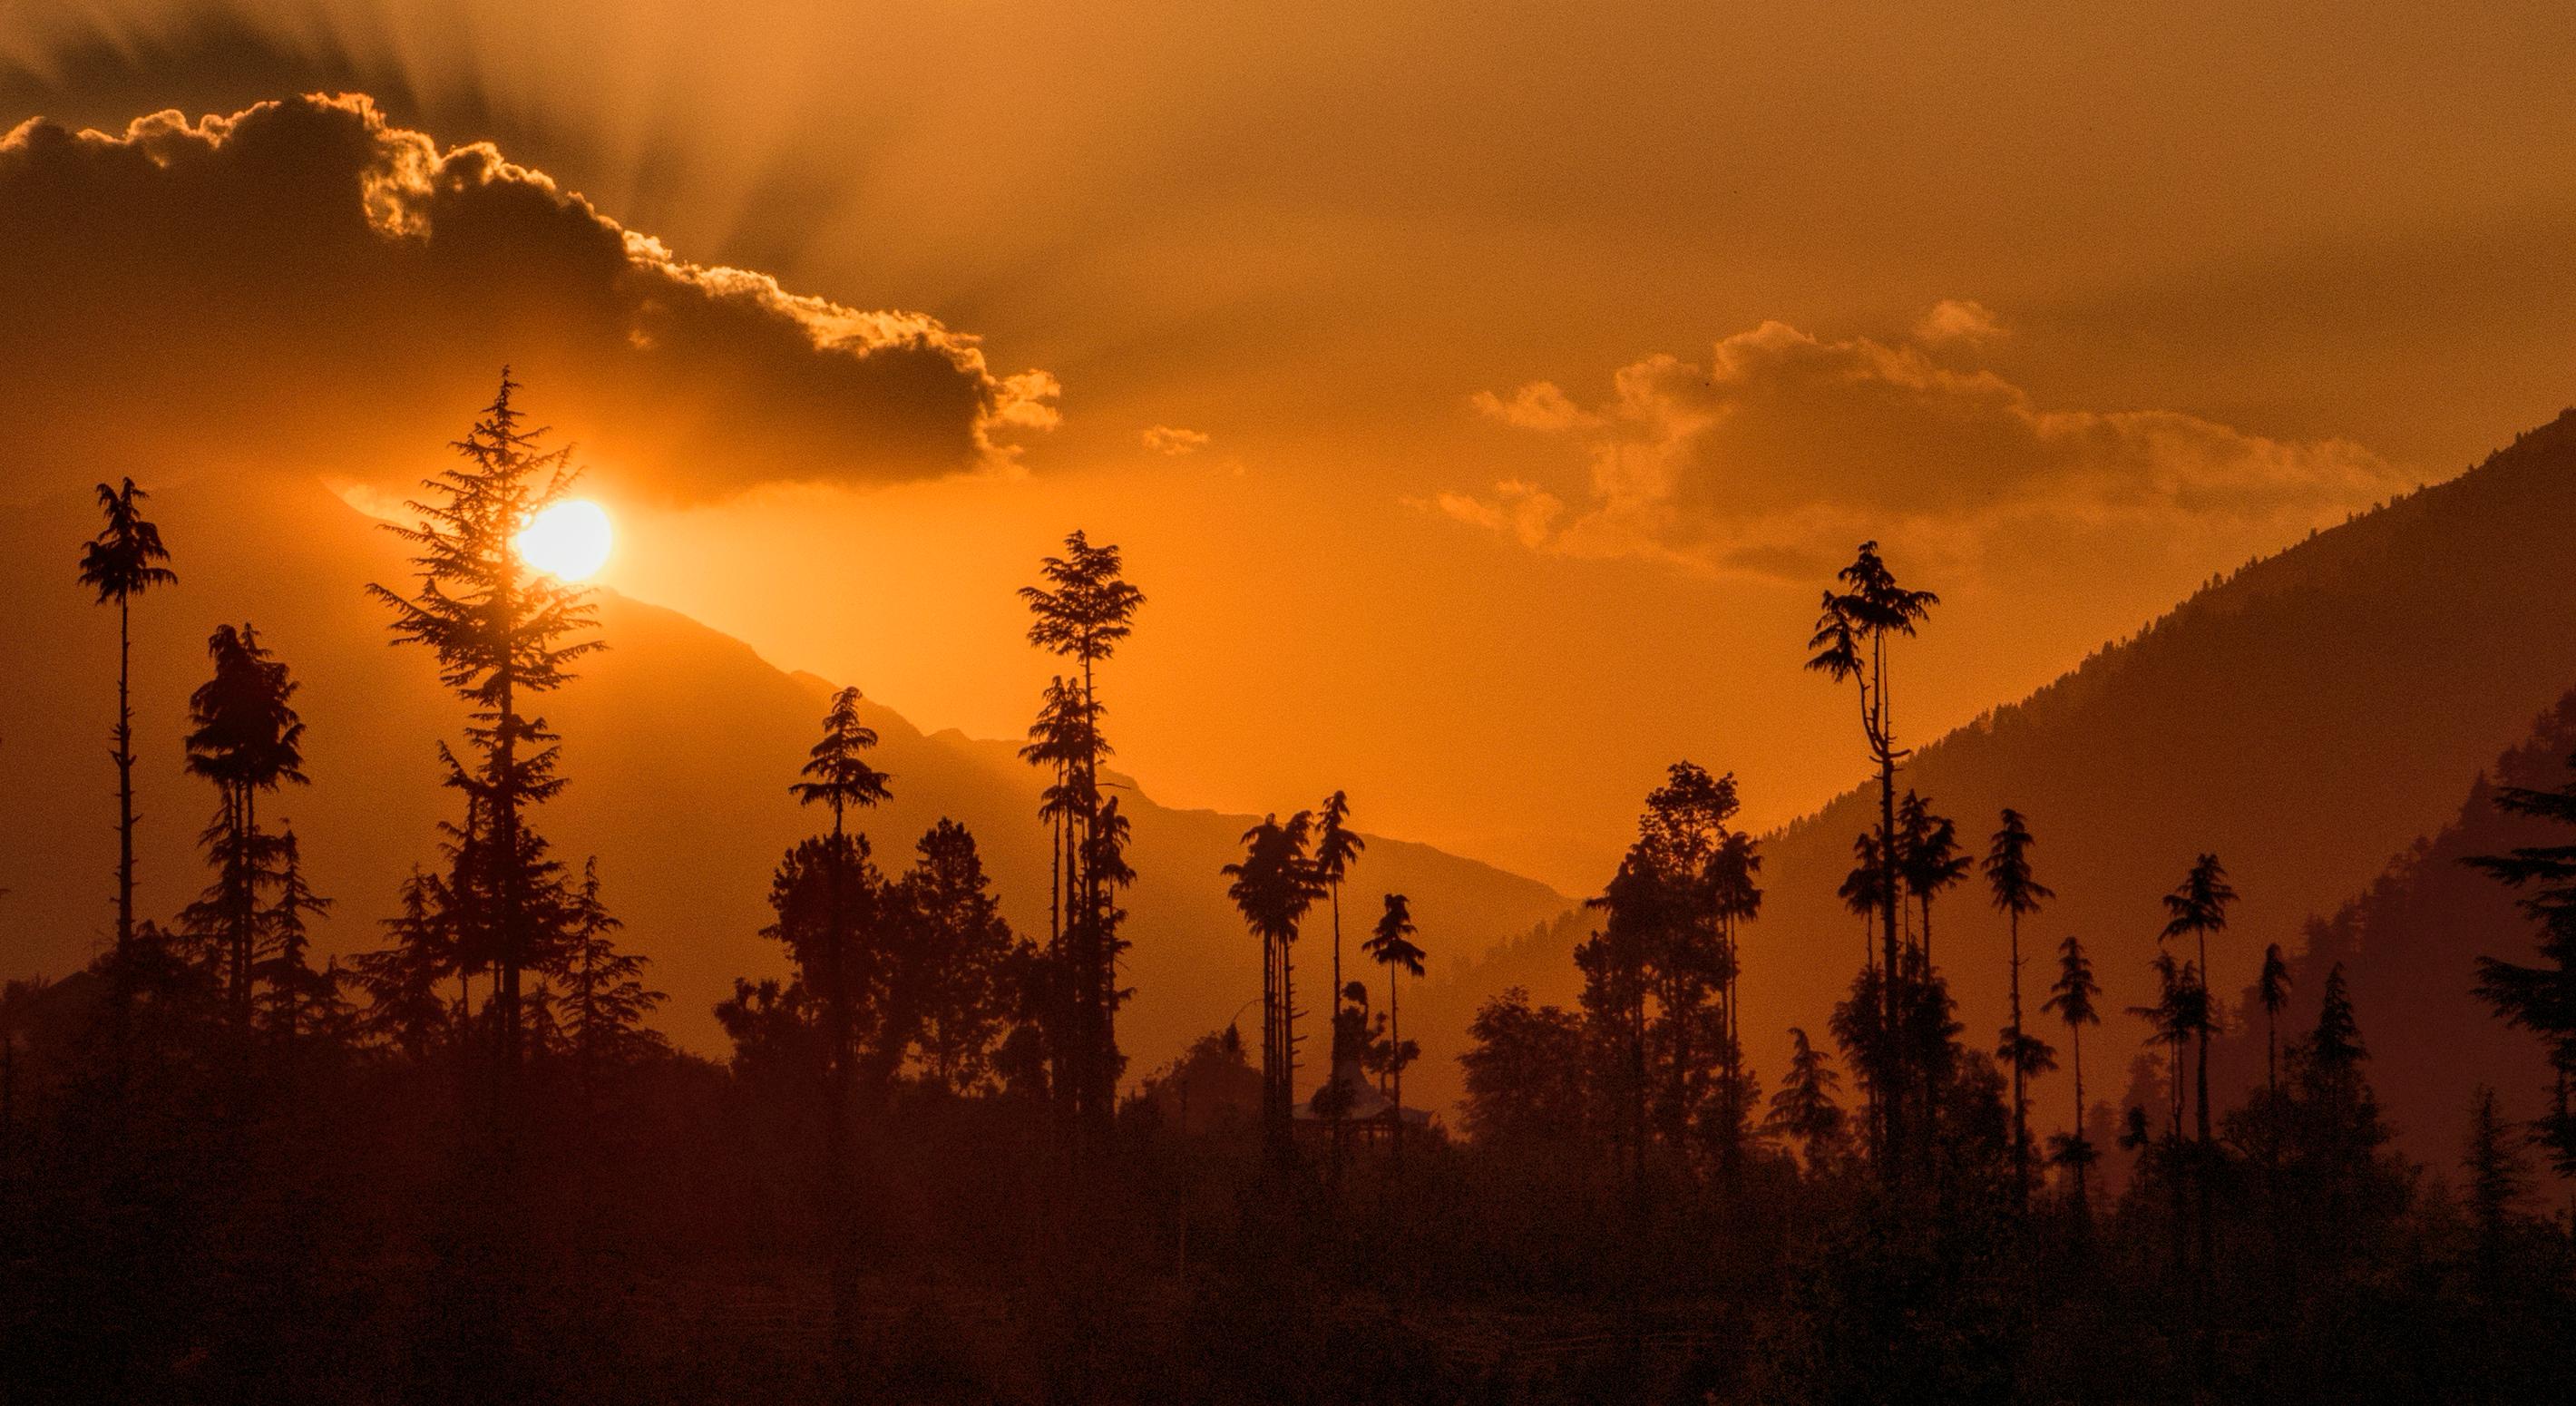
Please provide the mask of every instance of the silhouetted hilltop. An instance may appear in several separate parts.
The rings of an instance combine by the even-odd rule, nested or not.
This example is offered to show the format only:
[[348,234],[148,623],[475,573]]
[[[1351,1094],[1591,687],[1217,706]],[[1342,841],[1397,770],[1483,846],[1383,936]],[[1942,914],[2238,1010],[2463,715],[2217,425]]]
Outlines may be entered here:
[[[2037,872],[2059,897],[2025,927],[2026,1002],[2048,982],[2047,953],[2070,931],[2092,946],[2110,1011],[2147,1001],[2164,895],[2203,850],[2220,855],[2242,896],[2229,931],[2211,943],[2216,985],[2231,992],[2251,976],[2267,941],[2298,951],[2305,922],[2363,890],[2392,854],[2454,813],[2463,786],[2576,681],[2576,590],[2565,539],[2576,514],[2576,411],[2528,433],[2460,478],[2421,490],[2217,580],[2131,639],[2106,647],[2060,680],[1923,747],[1899,777],[1952,818],[1980,857],[2003,805],[2023,810],[2038,835]],[[1800,1025],[1819,1035],[1859,962],[1861,924],[1836,899],[1856,834],[1875,822],[1875,791],[1854,790],[1767,840],[1762,918],[1746,932],[1743,1024],[1764,1077],[1778,1074],[1783,1026]],[[1975,877],[1935,904],[1936,955],[1952,983],[1970,1044],[1991,1049],[2005,1013],[2004,926]],[[1542,999],[1571,1002],[1580,984],[1568,952],[1590,925],[1563,922],[1423,1000],[1427,1048],[1452,1049],[1476,1001],[1516,983]],[[2355,990],[2373,1044],[2400,1040],[2408,1006]],[[2119,1069],[2140,1033],[2137,1021],[2113,1015],[2104,1029],[2100,1069]],[[1817,708],[1848,705],[1819,681]],[[1866,766],[1855,736],[1852,774]],[[2051,1128],[2063,1111],[2044,1099]]]
[[[214,802],[211,789],[181,772],[185,698],[206,674],[204,639],[217,622],[251,620],[302,682],[310,788],[289,787],[264,806],[295,823],[316,888],[341,900],[317,933],[322,954],[370,948],[410,865],[434,863],[435,823],[460,809],[441,784],[434,743],[458,736],[462,719],[421,650],[388,648],[387,613],[359,594],[366,581],[403,582],[400,545],[318,484],[249,479],[157,485],[152,503],[173,551],[180,584],[137,600],[134,619],[142,914],[167,921],[206,881],[193,839]],[[542,811],[541,827],[565,858],[599,855],[608,900],[670,999],[658,1022],[683,1043],[713,1052],[722,1044],[709,1010],[737,976],[782,973],[777,945],[762,938],[770,871],[787,845],[818,825],[785,791],[818,731],[829,685],[770,666],[745,644],[669,611],[603,591],[599,634],[611,647],[579,664],[580,680],[546,699],[545,718],[563,735],[568,791]],[[113,771],[104,754],[114,706],[115,622],[73,579],[79,543],[96,528],[86,496],[15,506],[0,522],[0,636],[11,641],[0,677],[0,781],[17,816],[0,858],[0,975],[65,974],[102,949],[112,928],[115,852]],[[1120,1026],[1132,1076],[1168,1059],[1260,993],[1258,945],[1246,935],[1217,874],[1253,817],[1160,808],[1130,783],[1117,794],[1134,830],[1127,980],[1137,993]],[[859,818],[884,867],[900,870],[934,820],[952,816],[974,831],[1013,924],[1044,939],[1049,887],[1047,835],[1036,816],[1040,778],[1010,743],[923,732],[874,706],[867,716],[884,740],[871,759],[893,774],[894,801]],[[1374,839],[1353,880],[1367,892],[1405,890],[1441,936],[1438,961],[1482,950],[1567,905],[1547,886],[1421,845]],[[1300,953],[1301,977],[1327,958],[1328,929],[1316,924]]]

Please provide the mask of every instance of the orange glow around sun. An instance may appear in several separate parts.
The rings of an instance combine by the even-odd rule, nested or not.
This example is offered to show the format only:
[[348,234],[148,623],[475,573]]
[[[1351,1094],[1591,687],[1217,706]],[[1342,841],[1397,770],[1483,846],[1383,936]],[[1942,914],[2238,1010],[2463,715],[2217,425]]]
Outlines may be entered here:
[[609,515],[598,503],[584,499],[570,499],[551,505],[536,515],[515,539],[520,556],[533,568],[566,581],[581,581],[596,575],[606,564],[612,552],[614,533]]

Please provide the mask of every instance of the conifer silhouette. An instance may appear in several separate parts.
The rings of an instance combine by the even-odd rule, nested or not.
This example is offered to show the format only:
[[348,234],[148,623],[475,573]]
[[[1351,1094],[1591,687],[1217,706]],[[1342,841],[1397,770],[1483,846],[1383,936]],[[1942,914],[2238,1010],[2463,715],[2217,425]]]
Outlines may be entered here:
[[118,488],[99,483],[95,492],[106,522],[96,537],[83,546],[78,580],[96,590],[98,603],[116,602],[119,614],[118,708],[113,757],[118,767],[119,845],[116,943],[120,956],[128,952],[135,936],[134,897],[135,889],[133,751],[131,697],[131,599],[156,586],[176,583],[176,574],[162,564],[170,559],[156,524],[141,515],[141,504],[149,495],[127,477]]
[[2201,854],[2181,885],[2163,900],[2169,918],[2160,936],[2167,939],[2189,934],[2198,944],[2193,969],[2199,974],[2203,1008],[2195,1033],[2198,1043],[2196,1066],[2198,1139],[2205,1150],[2211,1145],[2211,1112],[2209,1106],[2207,1060],[2216,1011],[2208,1006],[2206,993],[2214,988],[2209,979],[2207,939],[2210,933],[2227,927],[2227,909],[2237,896],[2215,854]]
[[1790,1027],[1791,1057],[1779,1089],[1772,1095],[1764,1130],[1776,1137],[1794,1139],[1810,1173],[1820,1173],[1830,1168],[1841,1150],[1846,1116],[1834,1094],[1841,1078],[1824,1052],[1813,1047],[1804,1028]]
[[1263,947],[1264,969],[1263,1113],[1266,1144],[1273,1159],[1285,1161],[1292,1153],[1293,1079],[1295,1056],[1292,949],[1303,917],[1323,891],[1309,851],[1312,814],[1300,810],[1283,823],[1273,814],[1243,834],[1244,858],[1223,866],[1220,872],[1231,880],[1227,894]]
[[214,958],[209,967],[224,989],[237,1029],[246,1032],[253,1021],[253,970],[259,959],[260,890],[279,881],[275,866],[284,856],[258,824],[257,796],[286,782],[307,783],[300,757],[304,725],[290,701],[298,686],[245,622],[241,629],[220,625],[208,641],[214,676],[190,696],[187,770],[216,784],[219,807],[201,838],[218,872],[205,897],[183,914],[183,925],[205,943]]
[[1400,978],[1405,975],[1423,976],[1425,951],[1411,940],[1417,931],[1406,895],[1390,893],[1384,896],[1384,909],[1362,949],[1387,970],[1389,985],[1389,1038],[1393,1084],[1393,1103],[1387,1114],[1391,1127],[1391,1150],[1397,1165],[1401,1167],[1404,1138],[1402,1075],[1410,1056],[1400,1032]]
[[[2035,880],[2028,856],[2034,840],[2022,815],[2005,807],[1983,865],[1995,907],[2006,915],[2008,930],[2009,1013],[1999,1053],[2012,1073],[2013,1153],[2018,1194],[2026,1204],[2029,1189],[2032,1148],[2028,1127],[2026,1081],[2046,1052],[2024,1029],[2019,977],[2022,961],[2017,938],[2020,920],[2056,895]],[[2077,1129],[2081,1130],[2080,1096]]]
[[1329,1015],[1329,1047],[1325,1063],[1327,1081],[1318,1107],[1331,1118],[1336,1175],[1345,1151],[1341,1116],[1350,1094],[1333,1082],[1348,1051],[1344,1045],[1356,1027],[1342,1018],[1344,982],[1342,967],[1342,932],[1338,895],[1343,880],[1366,846],[1364,838],[1347,825],[1350,809],[1346,794],[1338,789],[1326,797],[1317,811],[1314,863],[1316,875],[1329,897],[1333,936]]
[[1108,877],[1091,863],[1115,845],[1103,830],[1101,764],[1108,752],[1101,738],[1097,669],[1131,633],[1134,616],[1144,603],[1144,593],[1124,579],[1120,550],[1114,545],[1093,545],[1079,529],[1064,539],[1065,554],[1041,559],[1042,585],[1021,588],[1020,595],[1031,611],[1030,643],[1079,664],[1079,727],[1065,761],[1071,829],[1065,964],[1069,1092],[1077,1124],[1093,1146],[1104,1141],[1115,1106],[1117,1077],[1123,1062],[1116,1043],[1115,1020],[1121,995],[1117,975],[1119,949]]
[[262,954],[254,969],[265,990],[260,999],[262,1024],[292,1062],[299,1040],[341,1037],[350,1018],[336,961],[316,969],[311,960],[308,917],[328,911],[334,901],[315,892],[304,878],[298,840],[290,822],[283,822],[275,843],[278,854],[276,896],[260,917]]
[[2277,1030],[2278,1017],[2287,1003],[2292,982],[2291,972],[2278,943],[2267,944],[2258,978],[2257,993],[2259,1003],[2265,1012],[2267,1064],[2266,1090],[2276,1098],[2279,1092],[2279,1046]]
[[411,550],[418,585],[410,596],[374,583],[368,593],[393,610],[395,640],[427,647],[437,659],[441,681],[469,705],[470,766],[440,743],[448,784],[464,792],[477,825],[467,839],[484,844],[474,878],[477,902],[487,905],[492,961],[498,973],[498,1039],[504,1090],[524,1056],[521,1003],[524,974],[547,960],[547,907],[555,873],[527,813],[562,790],[557,739],[527,707],[574,677],[568,665],[604,645],[576,637],[596,622],[586,591],[529,568],[519,554],[515,539],[535,515],[565,496],[579,477],[568,447],[545,448],[546,431],[529,427],[513,399],[520,386],[504,367],[496,395],[454,449],[460,462],[423,481],[424,498],[406,502],[418,524],[386,524]]
[[450,1031],[450,1009],[440,986],[450,975],[462,975],[449,896],[442,881],[415,865],[400,891],[400,912],[381,921],[390,941],[385,947],[357,954],[351,962],[352,978],[369,999],[357,1018],[360,1032],[416,1063],[425,1060]]
[[2087,1024],[2100,1024],[2096,1003],[2100,990],[2087,954],[2079,938],[2070,934],[2060,945],[2060,970],[2042,1009],[2057,1013],[2068,1028],[2072,1062],[2073,1119],[2070,1132],[2059,1137],[2053,1150],[2053,1160],[2066,1169],[2072,1181],[2072,1197],[2078,1236],[2089,1239],[2091,1220],[2089,1196],[2090,1169],[2097,1155],[2086,1133],[2088,1111],[2083,1088],[2082,1029]]
[[[1893,636],[1912,637],[1940,598],[1931,592],[1902,587],[1884,562],[1874,541],[1861,543],[1853,563],[1837,573],[1844,590],[1825,590],[1806,666],[1837,682],[1852,681],[1856,686],[1864,738],[1879,775],[1880,823],[1876,857],[1888,875],[1879,886],[1883,979],[1880,986],[1883,1026],[1894,1031],[1911,999],[1909,981],[1897,963],[1899,874],[1902,860],[1896,814],[1895,772],[1907,752],[1895,743],[1888,644]],[[1912,1074],[1900,1064],[1885,1071],[1894,1086],[1880,1093],[1883,1176],[1901,1176],[1908,1146],[1903,1106]]]
[[[2479,957],[2477,994],[2509,1024],[2538,1036],[2562,1093],[2539,1124],[2540,1138],[2560,1175],[2576,1177],[2576,1114],[2571,1114],[2563,1090],[2576,1072],[2576,842],[2519,846],[2504,854],[2473,858],[2470,863],[2519,893],[2519,906],[2539,926],[2538,962]],[[2509,787],[2497,792],[2496,803],[2505,811],[2562,827],[2576,827],[2576,776],[2556,790]]]

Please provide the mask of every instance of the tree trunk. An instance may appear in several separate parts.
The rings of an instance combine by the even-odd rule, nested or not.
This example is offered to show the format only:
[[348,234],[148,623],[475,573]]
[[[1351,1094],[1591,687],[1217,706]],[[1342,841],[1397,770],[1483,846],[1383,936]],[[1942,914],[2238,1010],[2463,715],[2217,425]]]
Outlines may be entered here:
[[[2086,1109],[2083,1092],[2080,1025],[2070,1022],[2075,1108],[2074,1135],[2080,1148],[2089,1151],[2086,1129]],[[2090,1225],[2088,1192],[2089,1164],[2080,1158],[2072,1163],[2075,1176],[2074,1199],[2079,1247],[2089,1243]]]
[[1888,1062],[1889,1088],[1882,1102],[1886,1162],[1882,1176],[1892,1180],[1901,1173],[1905,1149],[1905,1093],[1909,1081],[1908,1057],[1902,1041],[1899,953],[1899,870],[1893,790],[1895,763],[1890,729],[1883,641],[1873,638],[1873,662],[1878,704],[1871,716],[1870,740],[1879,765],[1881,900],[1884,1018],[1891,1056]]
[[[2027,1211],[2030,1174],[2024,1061],[2022,1057],[2023,1017],[2019,991],[2018,912],[2009,912],[2008,917],[2010,952],[2010,1018],[2013,1035],[2012,1064],[2014,1159],[2018,1204]],[[1927,906],[1926,944],[1929,948],[1928,903]]]
[[2205,1295],[2214,1260],[2213,1174],[2217,1154],[2212,1134],[2209,1100],[2209,1074],[2210,1032],[2217,1018],[2217,997],[2206,955],[2206,929],[2199,932],[2200,978],[2203,987],[2195,1066],[2198,1144],[2192,1160],[2198,1203],[2198,1237],[2200,1290]]
[[119,823],[120,845],[118,913],[116,949],[120,957],[127,955],[132,945],[135,874],[130,689],[130,602],[127,596],[119,594],[120,657],[116,762],[119,770]]
[[1405,1063],[1400,1031],[1399,993],[1400,982],[1395,969],[1390,968],[1390,1061],[1392,1068],[1393,1099],[1390,1115],[1392,1119],[1391,1140],[1391,1158],[1394,1169],[1400,1175],[1402,1164],[1404,1125],[1402,1097],[1402,1071]]

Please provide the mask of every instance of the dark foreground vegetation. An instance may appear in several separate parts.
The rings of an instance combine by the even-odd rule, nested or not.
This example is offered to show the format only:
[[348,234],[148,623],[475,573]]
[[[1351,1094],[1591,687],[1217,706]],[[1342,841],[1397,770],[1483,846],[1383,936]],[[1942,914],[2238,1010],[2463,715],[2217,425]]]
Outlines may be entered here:
[[[1480,1011],[1461,1060],[1468,1092],[1452,1127],[1404,1106],[1403,988],[1440,926],[1398,894],[1368,895],[1346,972],[1341,902],[1368,874],[1346,796],[1261,823],[1221,875],[1264,959],[1259,1040],[1220,1027],[1165,1067],[1132,1078],[1116,1041],[1130,856],[1104,765],[1102,675],[1143,604],[1116,551],[1075,534],[1027,593],[1034,643],[1066,660],[1030,734],[1056,860],[1045,935],[1003,922],[970,833],[942,822],[902,856],[877,855],[852,822],[902,781],[873,769],[854,690],[835,697],[802,774],[745,781],[792,788],[818,822],[766,878],[787,979],[743,982],[718,1012],[733,1048],[720,1062],[673,1049],[650,1030],[651,968],[619,944],[614,875],[553,858],[535,820],[566,780],[537,705],[597,646],[580,591],[524,569],[511,536],[571,475],[517,415],[508,383],[421,502],[412,586],[377,588],[395,629],[460,697],[462,740],[439,744],[458,800],[375,951],[317,961],[300,837],[281,813],[303,778],[292,672],[251,624],[216,629],[183,754],[212,799],[204,895],[163,922],[135,913],[131,837],[137,782],[129,680],[117,680],[115,939],[89,968],[0,999],[0,1401],[2505,1401],[2565,1399],[2576,1386],[2576,1251],[2566,1206],[2576,1147],[2562,1076],[2576,1066],[2576,843],[2479,861],[2523,897],[2541,938],[2497,933],[2481,994],[2546,1047],[2562,1095],[2537,1125],[2508,1123],[2490,1095],[2461,1110],[2458,1160],[2428,1167],[2399,1158],[2372,1092],[2369,1021],[2330,971],[2313,1026],[2280,1029],[2291,964],[2229,947],[2231,886],[2216,855],[2179,867],[2150,972],[2096,973],[2082,937],[2051,932],[2040,827],[2007,809],[1981,842],[1904,787],[1888,700],[1896,646],[1938,606],[1865,548],[1825,595],[1810,667],[1856,696],[1879,811],[1842,889],[1858,935],[1848,1000],[1768,1079],[1748,1062],[1736,935],[1762,912],[1761,859],[1728,776],[1676,764],[1599,899],[1573,1008],[1506,993]],[[1990,1042],[1961,1028],[1935,948],[1935,915],[1970,894],[2005,917],[2008,947],[1942,957],[2010,963],[2010,1018]],[[107,521],[79,571],[121,618],[181,584],[132,484],[100,490]],[[2265,1073],[2239,1105],[2212,1106],[2211,1035],[2263,1030]],[[2499,798],[2530,818],[2576,826],[2575,784]],[[2127,1108],[2087,1100],[2086,1057],[2126,1070]],[[1325,992],[1327,1049],[1306,1053],[1299,973]],[[2221,1010],[2214,962],[2257,976],[2252,1004]],[[2102,1029],[2127,1014],[2145,1020],[2143,1052]],[[1330,1072],[1299,1104],[1299,1068]],[[2105,984],[2152,993],[2123,1010]]]

